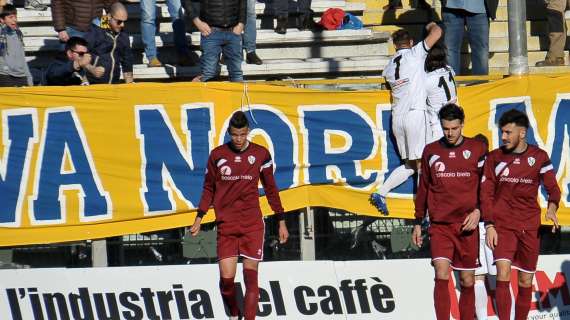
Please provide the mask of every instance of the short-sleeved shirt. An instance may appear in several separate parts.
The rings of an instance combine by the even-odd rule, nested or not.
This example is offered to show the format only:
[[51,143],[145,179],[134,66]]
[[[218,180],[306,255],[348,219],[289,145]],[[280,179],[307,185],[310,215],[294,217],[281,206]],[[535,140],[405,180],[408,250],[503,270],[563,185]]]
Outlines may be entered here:
[[425,81],[427,93],[427,105],[430,112],[437,114],[444,105],[448,103],[457,101],[457,92],[455,80],[455,73],[451,67],[444,68],[440,68],[426,74],[426,81]]

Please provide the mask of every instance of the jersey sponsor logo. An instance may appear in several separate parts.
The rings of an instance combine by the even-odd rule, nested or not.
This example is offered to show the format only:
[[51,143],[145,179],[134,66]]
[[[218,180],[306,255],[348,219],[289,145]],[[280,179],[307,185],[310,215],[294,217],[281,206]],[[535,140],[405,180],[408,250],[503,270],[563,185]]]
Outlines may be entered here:
[[444,172],[446,168],[444,163],[442,162],[436,162],[435,164],[435,168],[437,172]]
[[252,165],[254,164],[256,160],[255,156],[251,155],[249,156],[248,157],[248,162]]
[[463,152],[463,156],[465,159],[469,159],[471,155],[471,151],[467,150],[464,150]]
[[222,166],[220,169],[220,173],[225,176],[227,176],[231,175],[232,172],[230,167],[228,166]]
[[528,156],[527,161],[530,167],[534,166],[535,162],[536,164],[536,159],[533,157],[529,157]]

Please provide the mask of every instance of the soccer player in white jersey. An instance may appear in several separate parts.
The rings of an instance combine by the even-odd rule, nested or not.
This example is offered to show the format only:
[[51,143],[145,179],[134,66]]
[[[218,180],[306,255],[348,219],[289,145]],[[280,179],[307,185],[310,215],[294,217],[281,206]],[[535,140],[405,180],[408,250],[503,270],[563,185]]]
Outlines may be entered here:
[[442,138],[443,134],[438,115],[440,109],[445,105],[451,103],[457,103],[457,93],[456,84],[454,79],[455,73],[451,67],[447,65],[447,53],[444,43],[440,40],[430,49],[425,63],[426,79],[425,83],[427,92],[427,111],[429,119],[430,138],[428,138],[428,142],[436,141]]
[[372,193],[370,201],[382,214],[387,215],[388,211],[385,198],[391,190],[404,182],[418,170],[424,146],[428,141],[428,130],[427,126],[425,76],[424,65],[429,49],[442,37],[442,30],[436,23],[432,22],[426,26],[427,36],[422,42],[414,45],[414,41],[406,30],[398,30],[391,35],[396,52],[383,71],[383,76],[391,89],[392,103],[392,130],[397,142],[397,146],[401,158],[405,163],[393,171],[376,193]]

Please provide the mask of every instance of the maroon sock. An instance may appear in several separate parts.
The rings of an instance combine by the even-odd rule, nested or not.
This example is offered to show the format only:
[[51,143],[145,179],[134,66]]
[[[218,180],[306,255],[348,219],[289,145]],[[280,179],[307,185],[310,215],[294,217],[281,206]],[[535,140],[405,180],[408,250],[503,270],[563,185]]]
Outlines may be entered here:
[[221,277],[219,285],[220,285],[220,290],[224,304],[227,306],[230,312],[230,316],[239,316],[239,310],[236,298],[236,288],[234,282],[234,278],[225,278]]
[[532,287],[523,287],[519,286],[518,294],[516,299],[515,306],[515,320],[522,319],[526,320],[529,312],[531,300],[532,291]]
[[474,285],[466,287],[461,286],[461,292],[459,301],[460,319],[463,320],[473,320],[475,316],[475,294]]
[[259,299],[258,274],[256,270],[247,269],[243,268],[243,273],[246,290],[244,302],[244,314],[245,320],[254,320],[257,312],[258,303]]
[[511,305],[510,281],[504,281],[496,280],[496,287],[495,296],[497,311],[498,318],[501,320],[510,320]]
[[434,294],[434,303],[436,316],[437,320],[450,319],[450,298],[448,286],[449,284],[449,280],[439,279],[435,279]]

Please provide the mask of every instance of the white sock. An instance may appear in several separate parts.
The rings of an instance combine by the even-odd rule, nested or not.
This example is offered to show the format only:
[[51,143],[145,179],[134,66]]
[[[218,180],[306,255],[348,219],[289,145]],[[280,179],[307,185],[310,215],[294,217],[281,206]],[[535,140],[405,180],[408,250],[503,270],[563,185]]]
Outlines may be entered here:
[[476,280],[474,285],[475,297],[475,308],[477,319],[480,320],[487,319],[487,306],[488,298],[487,291],[485,285],[485,280]]
[[401,165],[393,171],[378,190],[378,193],[383,196],[386,197],[389,192],[403,183],[411,176],[414,174],[414,170],[409,168],[404,165]]

